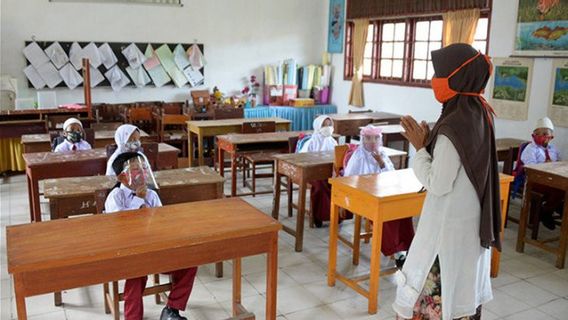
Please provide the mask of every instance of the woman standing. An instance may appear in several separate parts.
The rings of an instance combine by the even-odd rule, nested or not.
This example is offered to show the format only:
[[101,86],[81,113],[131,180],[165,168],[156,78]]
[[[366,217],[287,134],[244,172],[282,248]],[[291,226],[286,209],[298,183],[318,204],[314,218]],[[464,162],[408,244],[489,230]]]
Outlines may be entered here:
[[432,86],[437,100],[443,104],[442,113],[431,133],[425,121],[419,124],[409,115],[402,119],[405,135],[417,151],[413,165],[414,172],[427,191],[426,197],[418,227],[403,269],[396,274],[398,288],[393,308],[401,319],[480,319],[481,305],[492,299],[490,272],[491,245],[500,249],[500,237],[501,221],[497,164],[493,123],[493,111],[481,95],[491,74],[492,66],[488,58],[466,44],[455,44],[432,52],[432,60],[435,71]]

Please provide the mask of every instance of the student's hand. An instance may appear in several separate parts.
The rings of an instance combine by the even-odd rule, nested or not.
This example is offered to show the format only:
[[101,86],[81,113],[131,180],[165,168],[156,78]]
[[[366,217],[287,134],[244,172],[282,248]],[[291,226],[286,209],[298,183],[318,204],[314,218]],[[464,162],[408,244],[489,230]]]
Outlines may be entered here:
[[136,191],[136,196],[140,198],[145,199],[145,198],[147,194],[147,187],[145,186],[141,186],[143,187],[139,187]]
[[428,124],[424,120],[419,124],[413,117],[409,116],[405,116],[401,118],[401,124],[405,131],[402,134],[413,146],[417,151],[421,149],[425,146],[427,140],[430,132]]
[[384,160],[383,161],[381,154],[377,151],[372,152],[372,154],[373,157],[377,162],[381,168],[384,168],[385,165]]

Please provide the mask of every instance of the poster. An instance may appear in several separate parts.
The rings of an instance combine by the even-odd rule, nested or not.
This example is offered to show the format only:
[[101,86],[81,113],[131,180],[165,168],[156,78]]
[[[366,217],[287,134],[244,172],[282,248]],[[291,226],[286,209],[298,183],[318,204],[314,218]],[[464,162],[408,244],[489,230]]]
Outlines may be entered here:
[[515,39],[514,55],[525,56],[547,56],[568,57],[568,0],[519,0],[519,4],[517,12],[517,29]]
[[328,53],[343,53],[343,40],[345,24],[344,16],[345,8],[345,0],[330,0],[329,16],[328,29]]
[[492,79],[493,86],[490,99],[498,118],[522,121],[528,120],[528,107],[530,92],[533,64],[533,59],[527,58],[494,58],[493,61],[495,68]]
[[554,59],[553,66],[552,81],[550,99],[549,116],[555,125],[564,127],[568,127],[568,59]]

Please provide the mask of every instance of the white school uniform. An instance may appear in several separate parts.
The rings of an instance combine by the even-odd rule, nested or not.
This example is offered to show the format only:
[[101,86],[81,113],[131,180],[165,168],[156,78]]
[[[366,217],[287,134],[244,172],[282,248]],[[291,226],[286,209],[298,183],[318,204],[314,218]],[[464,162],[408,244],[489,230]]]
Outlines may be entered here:
[[158,195],[154,190],[148,189],[145,199],[136,196],[135,192],[121,183],[120,187],[114,188],[109,194],[105,202],[105,212],[109,213],[128,210],[135,210],[141,208],[142,206],[151,207],[161,207],[162,205],[161,201]]
[[379,152],[383,160],[384,164],[384,168],[381,168],[378,162],[376,161],[371,152],[367,151],[363,146],[364,145],[359,145],[349,160],[344,170],[344,176],[350,176],[363,175],[374,174],[389,171],[395,170],[392,162],[381,146]]
[[544,146],[538,145],[533,141],[526,146],[521,155],[521,160],[525,165],[530,164],[534,164],[543,163],[546,161],[546,157],[545,150],[547,150],[550,156],[550,160],[554,162],[556,161],[560,161],[560,155],[558,151],[553,144],[548,144],[546,148]]
[[337,145],[337,141],[331,136],[327,137],[320,133],[323,123],[327,119],[331,119],[327,116],[323,115],[318,117],[314,120],[313,125],[314,132],[311,136],[308,141],[306,141],[299,152],[301,153],[310,152],[333,151]]
[[75,150],[88,150],[92,149],[91,145],[86,141],[82,140],[76,143],[73,143],[66,139],[62,142],[62,143],[58,144],[54,150],[54,152],[62,152],[73,151],[73,146],[75,146]]

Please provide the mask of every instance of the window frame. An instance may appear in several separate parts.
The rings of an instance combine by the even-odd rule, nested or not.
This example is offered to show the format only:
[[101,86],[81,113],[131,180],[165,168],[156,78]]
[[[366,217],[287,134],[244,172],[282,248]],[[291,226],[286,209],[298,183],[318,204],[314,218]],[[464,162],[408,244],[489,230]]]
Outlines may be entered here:
[[[373,51],[371,76],[363,76],[362,82],[385,84],[412,87],[420,87],[429,88],[431,85],[431,80],[412,80],[414,51],[416,39],[415,27],[417,22],[422,21],[442,20],[442,14],[435,15],[425,15],[399,18],[370,20],[370,24],[374,24]],[[406,22],[405,38],[404,42],[405,44],[403,62],[403,71],[402,78],[380,77],[380,59],[382,40],[382,24],[387,23],[399,23]],[[352,47],[353,21],[346,21],[346,27],[344,65],[343,77],[345,81],[351,81],[353,76],[353,56]],[[491,21],[491,10],[483,10],[480,14],[480,18],[487,18],[486,54],[489,50]]]

